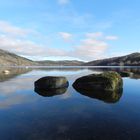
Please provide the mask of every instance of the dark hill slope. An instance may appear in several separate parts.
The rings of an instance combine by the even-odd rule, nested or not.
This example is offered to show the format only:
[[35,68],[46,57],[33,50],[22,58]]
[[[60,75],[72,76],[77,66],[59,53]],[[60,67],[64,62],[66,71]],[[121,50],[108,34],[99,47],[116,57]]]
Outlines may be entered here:
[[17,55],[13,53],[7,52],[9,51],[1,50],[0,48],[0,66],[22,66],[35,65],[36,63],[30,60],[23,57]]
[[83,65],[88,66],[140,66],[140,53],[134,53],[124,56],[111,58],[99,60],[93,61],[83,64]]

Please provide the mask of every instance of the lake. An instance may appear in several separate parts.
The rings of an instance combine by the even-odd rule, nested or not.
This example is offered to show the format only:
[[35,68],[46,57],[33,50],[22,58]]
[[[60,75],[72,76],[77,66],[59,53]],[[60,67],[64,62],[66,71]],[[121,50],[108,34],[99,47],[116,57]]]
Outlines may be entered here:
[[[38,67],[40,68],[5,68],[10,70],[10,74],[5,74],[2,72],[4,68],[0,68],[0,139],[3,140],[139,140],[140,138],[140,68],[136,67],[128,67],[124,68],[110,67],[90,67],[82,68],[74,67],[48,68],[44,68]],[[87,96],[75,90],[72,86],[73,82],[78,78],[85,75],[96,73],[100,73],[104,71],[129,71],[134,72],[132,76],[123,78],[123,89],[117,98],[112,98],[108,100],[92,96]],[[45,76],[64,76],[68,79],[69,83],[69,87],[56,95],[49,96],[45,96],[42,94],[34,91],[34,82],[40,78]]]

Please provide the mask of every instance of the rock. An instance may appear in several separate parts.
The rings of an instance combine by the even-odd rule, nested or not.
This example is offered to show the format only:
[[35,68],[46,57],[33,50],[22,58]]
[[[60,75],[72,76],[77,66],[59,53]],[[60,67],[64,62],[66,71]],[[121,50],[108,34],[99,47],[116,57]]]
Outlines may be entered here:
[[132,77],[133,75],[133,73],[132,72],[124,71],[119,71],[121,72],[117,72],[122,76],[120,77]]
[[64,77],[60,77],[48,76],[46,77],[40,78],[39,80],[35,81],[35,83],[34,84],[36,89],[46,89],[44,90],[56,89],[68,87],[69,84],[66,78]]
[[10,71],[8,70],[4,70],[3,73],[7,75],[8,74],[10,74]]
[[40,95],[46,97],[50,97],[63,94],[67,91],[67,87],[63,88],[53,89],[46,90],[48,89],[44,90],[46,89],[41,89],[35,88],[34,91]]
[[88,90],[88,87],[78,88],[79,87],[74,87],[76,91],[85,96],[87,96],[91,98],[97,99],[103,101],[107,103],[115,103],[119,101],[122,95],[123,91],[123,89],[121,89],[113,91],[108,91],[98,90],[94,90],[90,88]]
[[78,79],[74,82],[73,87],[77,89],[77,88],[80,89],[81,87],[81,89],[85,88],[83,89],[94,90],[92,91],[96,90],[99,91],[97,90],[106,91],[113,91],[117,90],[122,89],[123,83],[121,76],[116,72],[103,72],[105,73],[97,74],[93,74],[82,77]]

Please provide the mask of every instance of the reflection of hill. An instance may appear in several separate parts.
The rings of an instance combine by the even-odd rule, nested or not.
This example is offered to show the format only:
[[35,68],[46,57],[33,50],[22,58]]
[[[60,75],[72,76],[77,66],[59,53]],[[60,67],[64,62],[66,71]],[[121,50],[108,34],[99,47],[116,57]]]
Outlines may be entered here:
[[130,78],[136,79],[140,79],[140,68],[136,67],[130,68],[131,67],[123,68],[117,68],[113,67],[115,68],[111,67],[113,68],[110,67],[106,68],[108,67],[104,68],[88,68],[89,70],[102,72],[109,71],[123,72],[129,72],[133,73]]
[[[27,72],[31,71],[31,69],[19,68],[12,68],[8,67],[10,68],[0,68],[0,82],[6,81],[17,76],[21,74],[27,73]],[[9,74],[7,74],[2,71],[7,70],[9,71]]]
[[76,71],[80,71],[84,69],[87,69],[85,68],[80,68],[76,67],[78,68],[74,67],[50,67],[44,68],[46,67],[42,68],[44,67],[38,67],[35,69],[38,69],[44,71],[60,71],[64,72],[71,71],[75,72]]
[[122,95],[123,89],[121,89],[117,91],[107,91],[97,90],[99,91],[95,90],[91,90],[91,87],[89,90],[88,87],[78,88],[74,87],[76,91],[83,95],[87,96],[91,98],[95,98],[96,99],[101,100],[107,103],[115,103],[119,101]]

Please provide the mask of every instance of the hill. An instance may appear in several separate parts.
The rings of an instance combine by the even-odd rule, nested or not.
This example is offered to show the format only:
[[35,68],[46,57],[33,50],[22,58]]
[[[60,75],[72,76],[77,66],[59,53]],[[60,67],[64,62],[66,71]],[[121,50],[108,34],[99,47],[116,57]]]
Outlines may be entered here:
[[45,61],[36,61],[39,65],[46,66],[79,66],[84,64],[84,62],[75,60],[69,60],[57,61],[53,61],[47,60]]
[[97,60],[85,63],[85,62],[75,60],[71,60],[55,61],[46,60],[44,61],[33,61],[26,58],[22,57],[10,52],[0,49],[0,66],[140,66],[140,53],[134,53],[127,55],[119,57],[108,58],[108,59]]
[[10,52],[0,49],[0,66],[78,66],[83,64],[85,62],[75,60],[71,60],[57,61],[52,61],[48,60],[44,61],[33,61],[26,58],[22,57]]
[[0,66],[22,66],[35,65],[36,63],[35,62],[25,58],[17,55],[13,53],[3,50],[0,49]]
[[119,57],[115,57],[106,59],[98,60],[89,62],[82,64],[85,66],[140,66],[140,53],[133,53],[131,54]]

